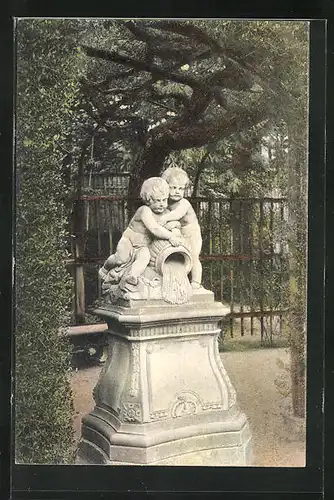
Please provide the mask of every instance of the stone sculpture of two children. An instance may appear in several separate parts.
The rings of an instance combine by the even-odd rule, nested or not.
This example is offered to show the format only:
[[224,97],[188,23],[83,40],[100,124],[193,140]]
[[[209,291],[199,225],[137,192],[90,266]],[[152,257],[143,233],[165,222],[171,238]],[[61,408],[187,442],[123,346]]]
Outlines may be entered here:
[[[150,261],[151,256],[149,246],[155,238],[167,240],[174,246],[182,244],[187,247],[192,257],[191,284],[192,288],[199,288],[201,284],[202,268],[199,258],[202,242],[199,224],[195,213],[189,201],[184,198],[185,189],[190,183],[187,173],[179,167],[170,167],[159,177],[153,177],[144,181],[141,189],[140,196],[144,203],[135,213],[117,245],[116,252],[109,257],[99,271],[102,280],[117,283],[123,274],[125,269],[129,268],[125,278],[126,284],[137,285],[139,277],[143,274]],[[179,227],[181,231],[174,231]]]

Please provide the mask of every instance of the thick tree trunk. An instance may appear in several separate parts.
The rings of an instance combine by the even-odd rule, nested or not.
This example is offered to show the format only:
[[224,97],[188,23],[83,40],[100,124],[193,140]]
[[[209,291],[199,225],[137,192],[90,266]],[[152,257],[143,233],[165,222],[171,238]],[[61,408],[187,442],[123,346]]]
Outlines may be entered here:
[[149,147],[145,148],[138,157],[137,161],[132,170],[129,182],[129,188],[128,193],[129,197],[139,197],[140,189],[143,182],[148,178],[160,175],[164,164],[164,162],[170,151],[169,149],[165,148],[159,144],[155,145],[154,144]]

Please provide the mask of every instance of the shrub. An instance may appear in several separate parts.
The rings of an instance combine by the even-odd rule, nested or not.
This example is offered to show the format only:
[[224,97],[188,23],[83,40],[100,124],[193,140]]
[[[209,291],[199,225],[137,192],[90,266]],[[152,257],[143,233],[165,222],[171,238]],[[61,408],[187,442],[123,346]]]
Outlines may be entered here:
[[65,188],[60,166],[62,154],[59,148],[70,126],[71,108],[76,96],[76,86],[74,76],[77,54],[60,41],[64,34],[62,21],[22,19],[18,21],[17,30],[18,55],[17,60],[16,150],[17,187],[16,208],[15,359],[15,443],[16,461],[20,463],[71,463],[73,459],[73,406],[69,380],[70,360],[70,349],[64,334],[69,315],[68,308],[71,298],[71,279],[65,267],[67,218],[64,203]]

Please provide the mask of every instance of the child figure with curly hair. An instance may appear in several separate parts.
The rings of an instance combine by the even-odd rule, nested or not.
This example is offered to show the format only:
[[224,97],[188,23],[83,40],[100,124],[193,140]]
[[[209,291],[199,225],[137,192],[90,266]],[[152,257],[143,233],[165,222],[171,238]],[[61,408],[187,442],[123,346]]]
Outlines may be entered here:
[[161,177],[169,184],[169,196],[168,205],[169,211],[162,215],[159,222],[163,225],[170,221],[180,221],[181,225],[181,233],[184,239],[184,243],[189,249],[191,253],[193,264],[191,272],[191,282],[192,288],[198,288],[201,286],[202,274],[202,266],[200,262],[199,257],[202,245],[202,240],[200,228],[196,214],[189,201],[184,198],[185,190],[189,185],[190,181],[186,172],[182,169],[178,167],[169,167],[163,172]]

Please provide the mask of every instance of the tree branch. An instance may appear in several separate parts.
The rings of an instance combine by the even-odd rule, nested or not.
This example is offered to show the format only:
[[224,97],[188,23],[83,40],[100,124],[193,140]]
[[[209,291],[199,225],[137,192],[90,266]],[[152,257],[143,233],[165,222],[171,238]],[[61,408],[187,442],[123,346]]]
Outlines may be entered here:
[[[215,80],[219,79],[221,72],[219,72],[206,78],[199,80],[187,75],[183,75],[161,68],[155,64],[121,55],[117,53],[91,47],[83,46],[83,48],[87,54],[92,57],[102,58],[102,59],[121,64],[128,65],[140,71],[146,71],[156,78],[162,78],[170,80],[190,86],[194,91],[192,97],[189,102],[189,111],[188,115],[196,119],[205,110],[213,97],[219,105],[224,106],[224,101],[223,97],[219,91],[214,89],[210,93],[210,87]],[[245,77],[241,71],[233,74],[236,76],[239,72],[239,77],[234,78],[234,89],[245,83]],[[231,87],[231,78],[229,87]]]
[[96,48],[83,45],[82,47],[88,56],[103,59],[115,63],[129,66],[139,71],[148,72],[157,79],[166,79],[189,86],[193,88],[200,88],[204,89],[205,87],[202,83],[192,77],[187,75],[183,75],[160,68],[157,64],[149,64],[144,61],[135,59],[128,56],[122,55],[115,52]]
[[231,51],[223,47],[213,38],[196,26],[187,24],[177,21],[157,21],[154,25],[155,28],[180,34],[205,45],[209,46],[213,52],[221,55],[226,61],[257,83],[263,88],[273,94],[277,94],[277,90],[286,98],[290,100],[292,96],[291,92],[286,90],[281,87],[278,89],[272,89],[270,83],[266,82],[264,77],[249,63],[237,61]]
[[214,93],[207,91],[204,92],[198,89],[194,89],[194,90],[188,105],[184,112],[183,118],[186,122],[191,121],[198,120],[200,116],[204,114],[205,111],[209,105],[212,99],[218,97]]
[[253,80],[243,72],[238,70],[237,68],[231,69],[224,68],[226,69],[221,69],[212,74],[209,74],[205,79],[206,84],[209,86],[214,86],[218,85],[223,88],[234,90],[250,90],[253,84]]
[[133,87],[121,88],[116,87],[114,88],[109,88],[103,91],[104,94],[111,94],[111,93],[115,95],[119,94],[123,94],[127,96],[138,94],[143,90],[151,86],[152,84],[152,80],[149,80],[138,86]]
[[147,102],[154,105],[167,110],[170,111],[175,112],[173,113],[177,114],[177,111],[173,108],[164,104],[154,101],[150,99],[147,99]]
[[155,143],[156,147],[158,143],[172,150],[178,150],[202,146],[219,138],[222,139],[245,129],[249,129],[259,123],[268,118],[268,110],[264,102],[252,110],[241,110],[233,115],[224,114],[224,116],[214,121],[185,123],[180,120],[170,123],[161,125],[152,130],[152,136],[151,141]]
[[151,56],[159,57],[162,59],[166,60],[170,59],[173,64],[169,71],[173,71],[181,65],[209,58],[212,54],[211,50],[206,50],[196,54],[192,48],[187,48],[183,47],[181,48],[172,46],[172,44],[167,42],[162,43],[158,36],[149,33],[132,21],[126,21],[122,24],[135,36],[137,40],[144,42],[148,45],[148,50],[151,52]]
[[121,21],[121,22],[136,38],[138,40],[148,43],[152,41],[154,41],[154,37],[141,28],[136,24],[132,21],[128,20],[129,21]]
[[156,90],[153,87],[152,92],[157,99],[174,99],[181,102],[184,106],[188,106],[190,101],[189,97],[184,94],[180,92],[169,92],[165,94],[161,94]]
[[112,82],[115,80],[125,78],[134,74],[136,69],[132,68],[131,69],[114,74],[110,74],[104,79],[100,81],[94,81],[83,79],[82,79],[85,83],[89,83],[89,85],[95,88],[102,89],[108,86]]
[[193,25],[187,24],[177,21],[158,21],[153,24],[153,27],[163,30],[179,34],[187,37],[198,43],[200,43],[209,46],[213,51],[220,52],[221,48],[220,44],[206,33],[199,28]]

